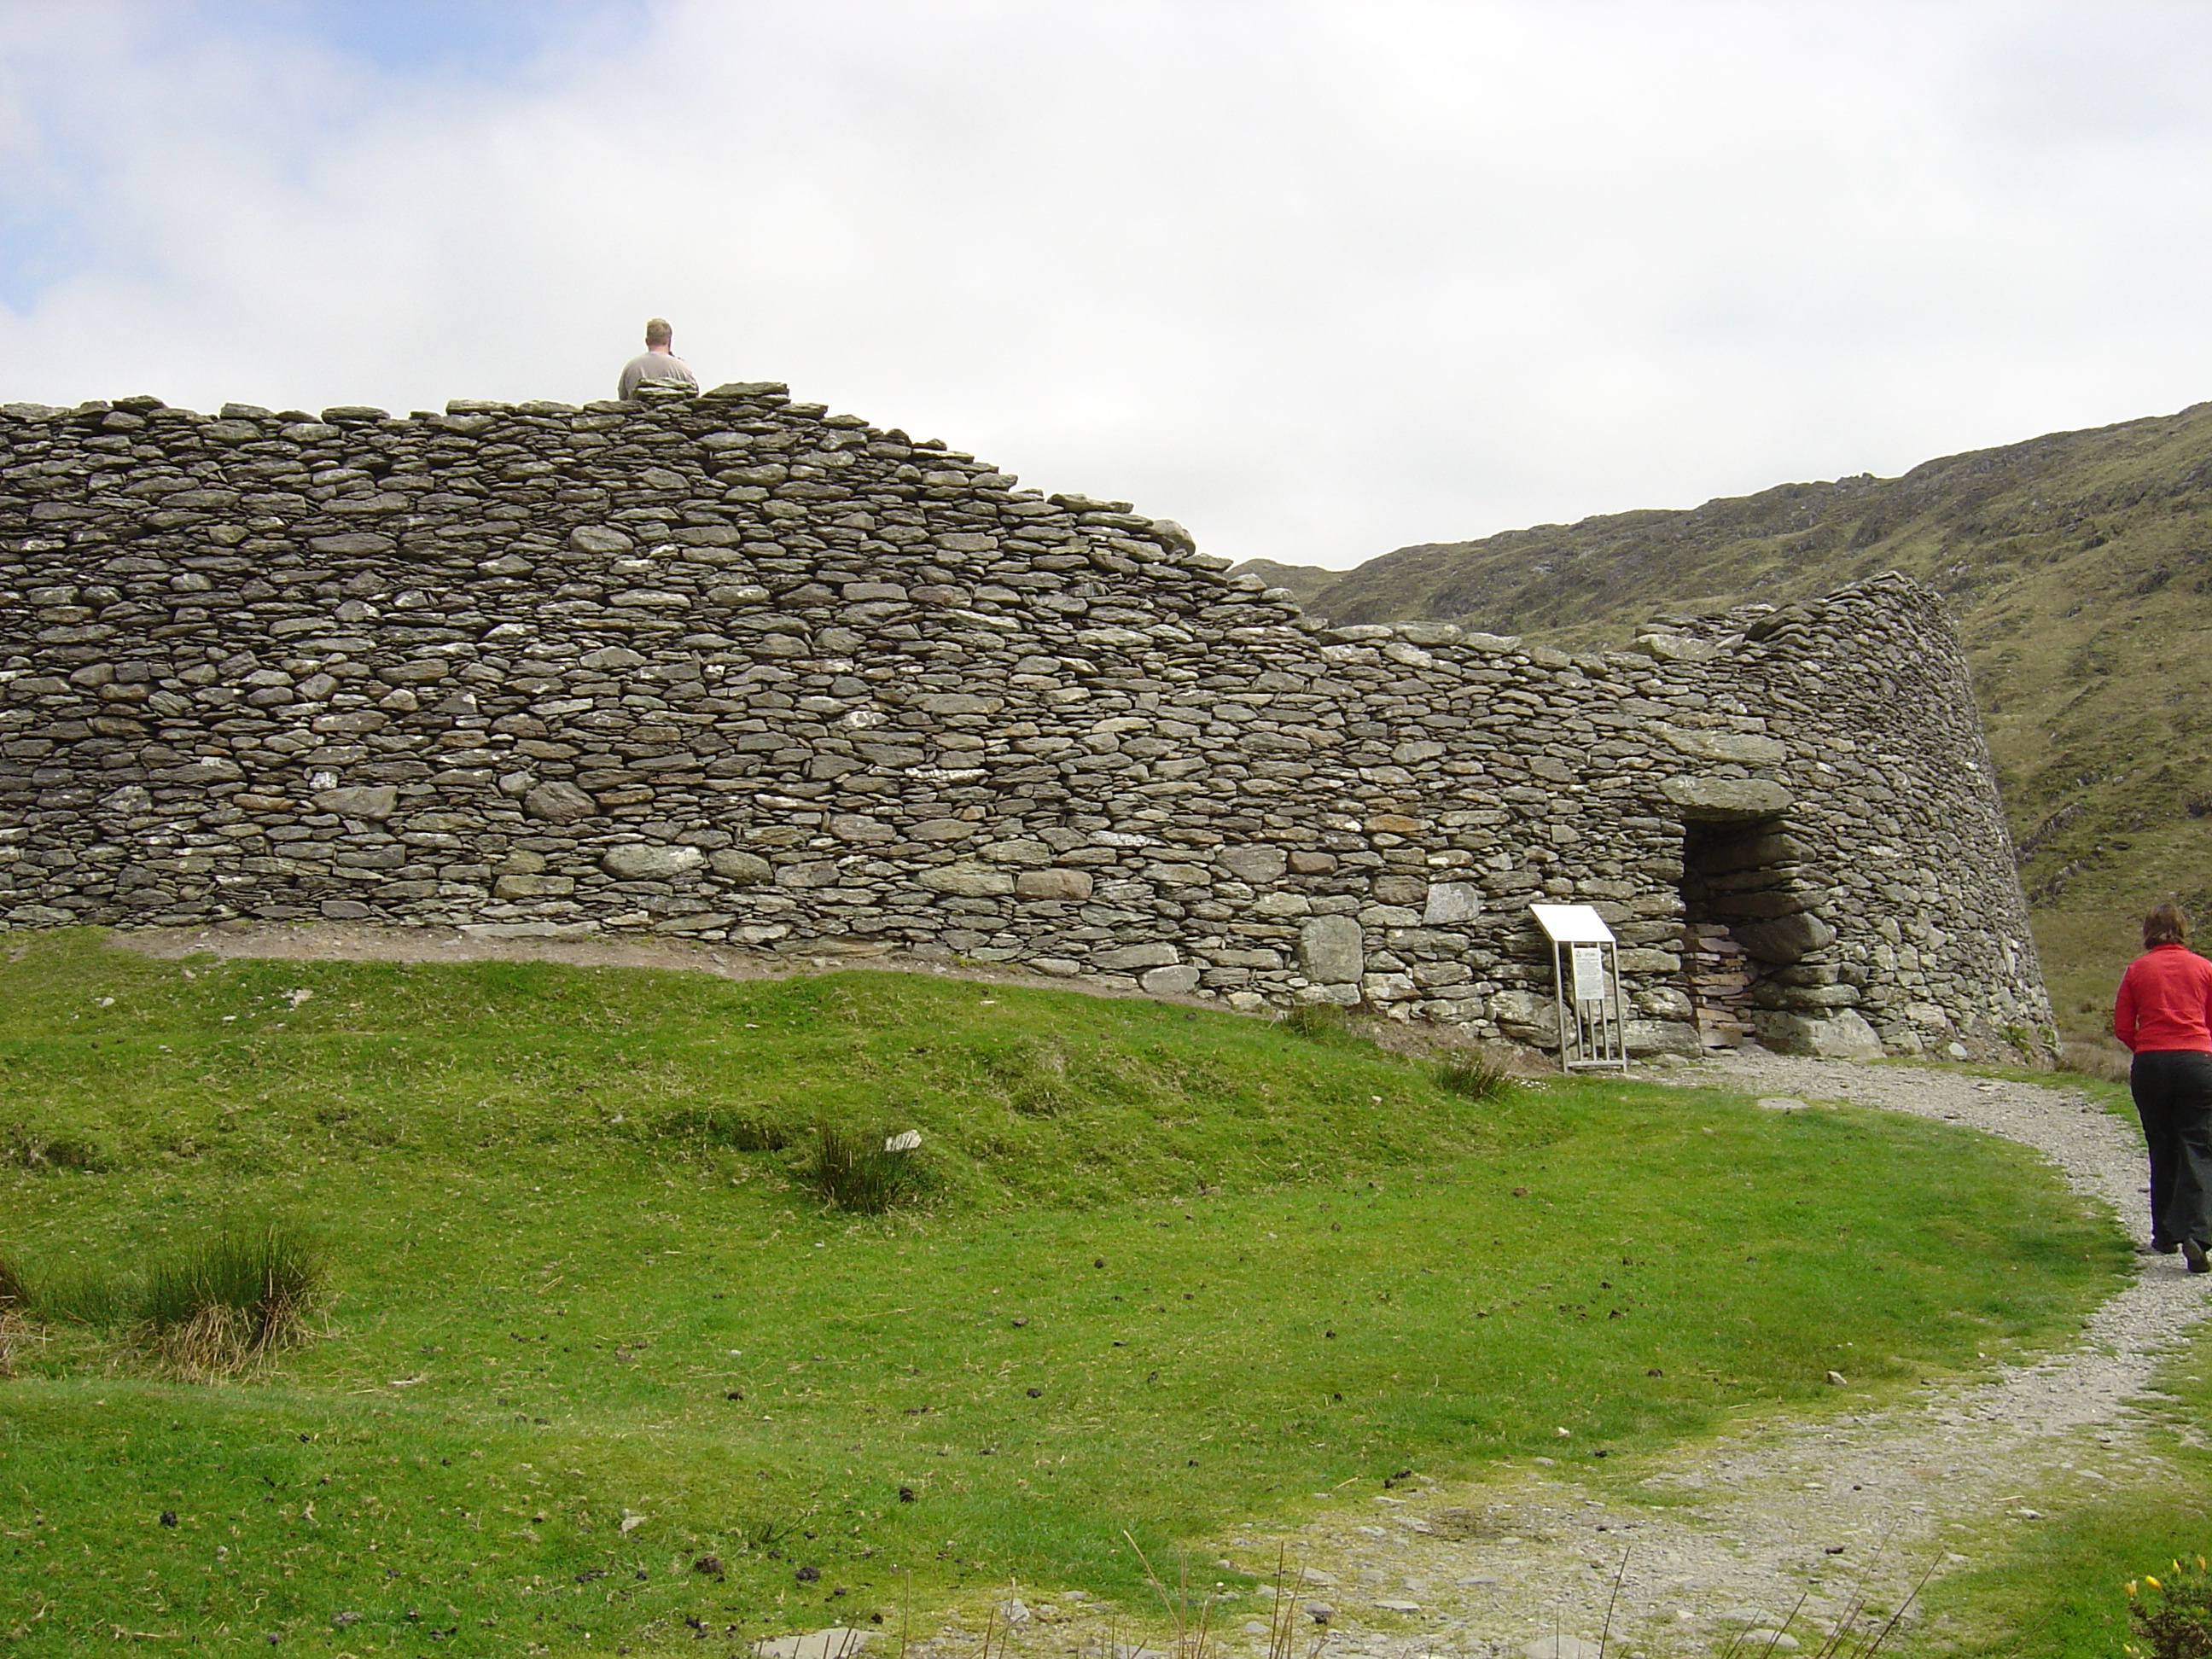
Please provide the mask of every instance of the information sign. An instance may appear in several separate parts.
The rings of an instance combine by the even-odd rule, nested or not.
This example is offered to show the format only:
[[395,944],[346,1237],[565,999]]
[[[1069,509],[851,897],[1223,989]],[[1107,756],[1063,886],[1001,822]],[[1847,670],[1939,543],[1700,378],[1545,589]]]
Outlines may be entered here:
[[1572,996],[1577,1004],[1603,1002],[1607,992],[1602,947],[1595,945],[1578,945],[1571,947]]

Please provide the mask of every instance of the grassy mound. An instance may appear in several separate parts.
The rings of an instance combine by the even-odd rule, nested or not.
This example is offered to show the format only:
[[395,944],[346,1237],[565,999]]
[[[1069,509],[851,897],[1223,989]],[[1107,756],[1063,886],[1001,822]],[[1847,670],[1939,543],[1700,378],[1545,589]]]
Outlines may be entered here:
[[[866,972],[769,983],[548,966],[158,963],[66,934],[28,941],[0,970],[0,1117],[21,1146],[82,1145],[82,1160],[16,1158],[0,1178],[0,1251],[31,1284],[113,1282],[228,1212],[301,1214],[330,1241],[334,1330],[245,1387],[183,1384],[62,1327],[12,1348],[18,1376],[0,1392],[0,1630],[30,1652],[70,1652],[125,1628],[209,1642],[323,1633],[349,1650],[608,1651],[884,1616],[1013,1577],[1136,1599],[1139,1569],[1123,1528],[1154,1558],[1242,1516],[1277,1518],[1400,1473],[1469,1474],[1501,1455],[1628,1456],[1698,1432],[1735,1407],[1830,1398],[1829,1369],[1878,1387],[2065,1333],[2129,1259],[2116,1231],[2081,1215],[2023,1149],[1928,1123],[1839,1110],[1776,1114],[1713,1093],[1591,1080],[1524,1091],[1261,1022],[1150,1004]],[[823,1201],[825,1152],[869,1153],[908,1130],[921,1136],[881,1213]]]
[[0,1121],[23,1169],[141,1174],[157,1169],[226,1170],[252,1176],[319,1159],[408,1159],[588,1146],[617,1161],[714,1161],[727,1153],[788,1151],[793,1170],[820,1152],[819,1129],[860,1139],[920,1131],[917,1181],[935,1208],[1071,1207],[1417,1161],[1493,1146],[1527,1127],[1503,1127],[1477,1103],[1438,1091],[1423,1067],[1381,1059],[1366,1042],[1300,1043],[1261,1021],[1196,1016],[1180,1007],[866,971],[739,984],[691,975],[506,963],[456,965],[136,962],[85,937],[0,969],[0,989],[20,989],[0,1026]]

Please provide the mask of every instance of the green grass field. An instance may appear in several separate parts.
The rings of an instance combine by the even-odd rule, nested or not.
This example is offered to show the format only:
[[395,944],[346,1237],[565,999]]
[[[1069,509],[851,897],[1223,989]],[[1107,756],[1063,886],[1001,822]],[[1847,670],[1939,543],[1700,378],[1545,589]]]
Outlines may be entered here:
[[[1822,1407],[1832,1366],[1878,1389],[2066,1336],[2128,1261],[2119,1232],[2079,1211],[2024,1149],[1930,1123],[1842,1110],[1774,1115],[1718,1093],[1590,1080],[1480,1102],[1443,1091],[1427,1063],[1180,1006],[873,972],[748,983],[620,969],[152,961],[73,933],[16,940],[0,969],[0,1251],[40,1287],[127,1280],[230,1218],[292,1217],[325,1239],[336,1275],[326,1334],[248,1381],[214,1386],[163,1380],[119,1329],[56,1322],[0,1384],[0,1638],[32,1655],[111,1649],[119,1631],[165,1652],[279,1644],[319,1652],[647,1651],[934,1608],[1018,1581],[1139,1602],[1132,1534],[1155,1559],[1231,1521],[1292,1522],[1319,1492],[1369,1489],[1403,1468],[1449,1477],[1516,1452],[1586,1458],[1663,1448],[1747,1405]],[[805,1184],[816,1127],[922,1133],[918,1201],[877,1218],[828,1211]]]

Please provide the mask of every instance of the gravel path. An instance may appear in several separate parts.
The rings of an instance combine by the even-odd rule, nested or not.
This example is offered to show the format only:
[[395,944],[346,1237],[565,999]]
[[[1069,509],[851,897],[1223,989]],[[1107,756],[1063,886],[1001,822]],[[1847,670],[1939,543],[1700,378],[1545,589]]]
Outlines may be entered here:
[[[1790,1630],[1810,1652],[1860,1599],[1887,1614],[1929,1568],[1954,1568],[2052,1508],[2161,1473],[2130,1402],[2146,1393],[2157,1364],[2208,1310],[2207,1279],[2187,1277],[2177,1258],[2148,1258],[2129,1287],[2099,1308],[2072,1349],[1978,1380],[1921,1389],[1911,1401],[1798,1422],[1780,1418],[1681,1450],[1640,1483],[1650,1503],[1624,1502],[1533,1459],[1477,1485],[1439,1486],[1404,1499],[1375,1497],[1363,1511],[1340,1510],[1285,1537],[1243,1532],[1221,1540],[1241,1568],[1271,1571],[1280,1542],[1314,1574],[1301,1594],[1331,1607],[1331,1656],[1538,1655],[1594,1659],[1624,1550],[1627,1553],[1605,1650],[1621,1658],[1719,1653],[1738,1632],[1779,1624],[1805,1595]],[[2141,1231],[2145,1170],[2129,1130],[2075,1091],[1899,1066],[1873,1066],[1747,1053],[1670,1074],[1669,1081],[1722,1084],[1776,1100],[1838,1101],[1940,1118],[2024,1142],[2048,1157],[2075,1190]]]

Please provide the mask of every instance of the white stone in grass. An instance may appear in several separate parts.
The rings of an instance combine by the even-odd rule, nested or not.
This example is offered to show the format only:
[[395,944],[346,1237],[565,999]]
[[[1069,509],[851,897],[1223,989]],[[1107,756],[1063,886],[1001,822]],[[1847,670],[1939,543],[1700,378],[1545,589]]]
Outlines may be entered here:
[[921,1135],[918,1130],[908,1130],[889,1137],[884,1143],[884,1149],[885,1152],[909,1152],[919,1148],[921,1143]]
[[1741,1646],[1753,1652],[1795,1652],[1801,1645],[1796,1638],[1773,1629],[1753,1628],[1744,1632],[1738,1640]]
[[1527,1644],[1519,1650],[1525,1659],[1601,1659],[1601,1650],[1598,1645],[1572,1636],[1560,1635],[1547,1635]]
[[1766,1097],[1759,1098],[1757,1103],[1760,1108],[1771,1110],[1790,1112],[1807,1109],[1807,1103],[1801,1098],[1788,1097]]
[[763,1659],[848,1659],[871,1643],[875,1632],[835,1626],[807,1633],[754,1642],[753,1651]]

